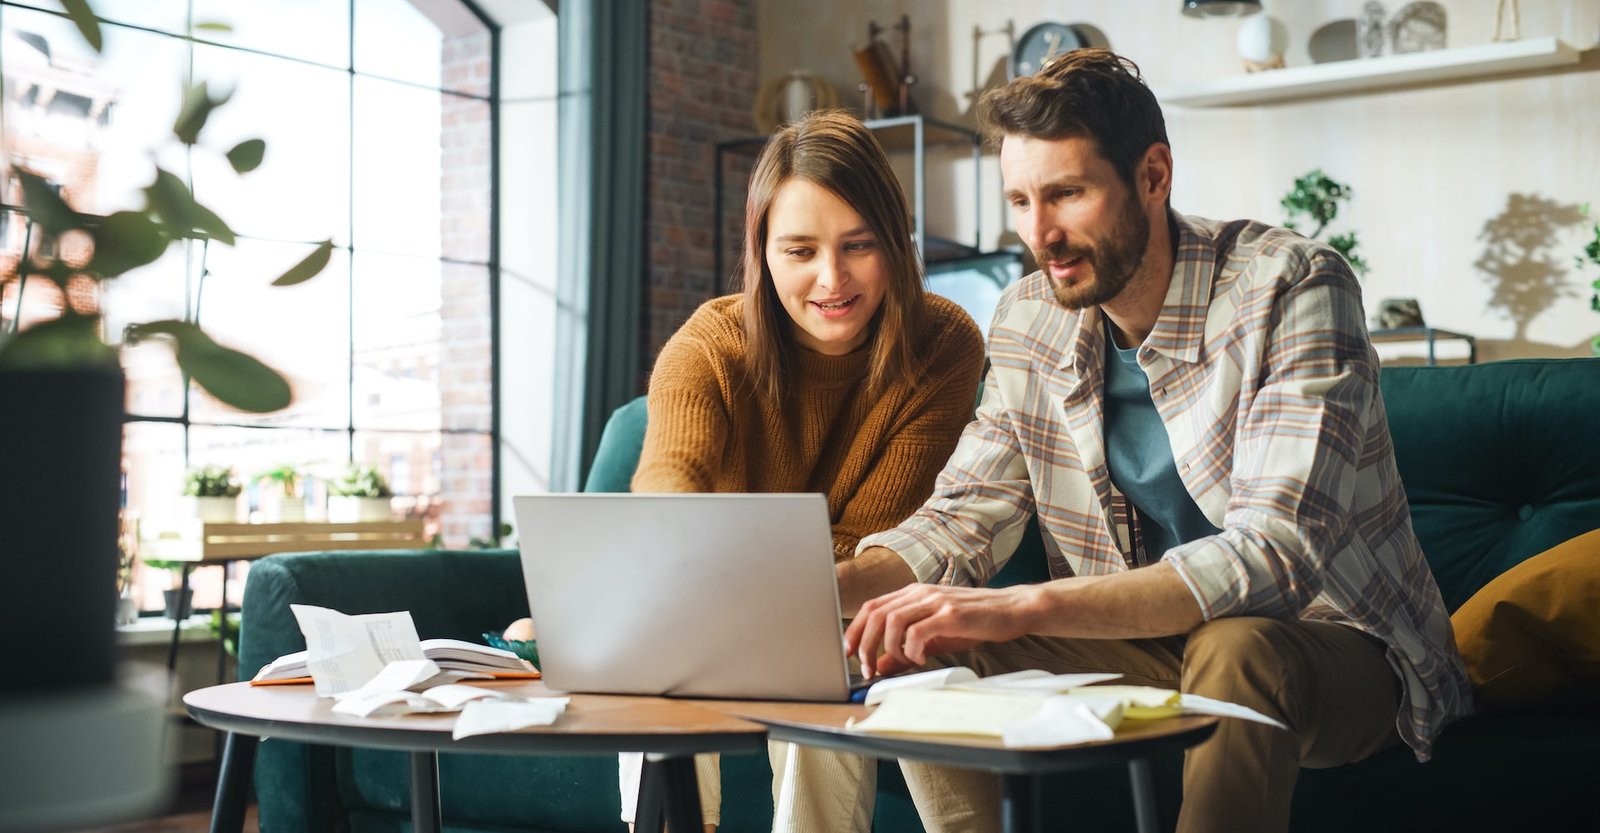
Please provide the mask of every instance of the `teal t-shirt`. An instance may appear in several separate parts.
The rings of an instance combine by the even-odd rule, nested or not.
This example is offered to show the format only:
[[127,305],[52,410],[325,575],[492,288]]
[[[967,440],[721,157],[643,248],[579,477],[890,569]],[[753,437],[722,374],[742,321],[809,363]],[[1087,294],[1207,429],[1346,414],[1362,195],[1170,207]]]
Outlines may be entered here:
[[1140,518],[1139,529],[1148,557],[1154,560],[1177,545],[1221,532],[1206,518],[1180,480],[1166,429],[1153,403],[1146,374],[1136,361],[1137,348],[1122,349],[1116,345],[1107,322],[1105,367],[1104,428],[1107,462],[1112,483],[1133,504]]

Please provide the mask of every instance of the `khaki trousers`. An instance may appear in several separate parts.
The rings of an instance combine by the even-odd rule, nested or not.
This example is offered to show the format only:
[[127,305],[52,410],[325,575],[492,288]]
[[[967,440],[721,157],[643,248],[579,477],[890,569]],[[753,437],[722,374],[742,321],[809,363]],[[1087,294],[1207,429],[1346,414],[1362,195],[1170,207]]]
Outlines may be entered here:
[[[773,771],[774,833],[869,833],[876,790],[877,760],[826,749],[769,741],[769,759]],[[694,755],[703,822],[707,825],[719,825],[721,797],[720,756],[716,754]],[[619,779],[622,821],[634,824],[644,757],[636,752],[619,755]]]
[[[1245,705],[1285,723],[1288,732],[1250,721],[1223,718],[1212,738],[1186,752],[1183,774],[1183,802],[1178,821],[1179,833],[1270,831],[1277,833],[1288,829],[1290,802],[1300,766],[1327,767],[1358,761],[1399,742],[1395,726],[1398,709],[1398,678],[1389,665],[1381,642],[1347,626],[1325,622],[1238,617],[1208,621],[1186,637],[1138,640],[1076,640],[1034,637],[984,646],[941,659],[952,665],[967,665],[982,676],[1038,667],[1053,673],[1116,672],[1124,675],[1118,683],[1171,688]],[[1000,783],[994,774],[901,761],[908,785],[928,833],[967,833],[999,829]]]

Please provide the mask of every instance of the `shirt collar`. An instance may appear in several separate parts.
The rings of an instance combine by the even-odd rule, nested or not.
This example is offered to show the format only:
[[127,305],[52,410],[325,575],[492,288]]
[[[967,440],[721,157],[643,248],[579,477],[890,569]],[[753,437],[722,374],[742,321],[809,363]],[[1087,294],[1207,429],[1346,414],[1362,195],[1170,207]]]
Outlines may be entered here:
[[[1170,227],[1177,241],[1172,277],[1159,316],[1144,345],[1173,360],[1194,363],[1199,361],[1217,262],[1217,242],[1210,232],[1192,218],[1169,210]],[[1094,366],[1094,358],[1103,354],[1104,329],[1099,325],[1102,317],[1099,307],[1083,310],[1073,316],[1068,343],[1073,346],[1063,352],[1056,368],[1081,370]]]

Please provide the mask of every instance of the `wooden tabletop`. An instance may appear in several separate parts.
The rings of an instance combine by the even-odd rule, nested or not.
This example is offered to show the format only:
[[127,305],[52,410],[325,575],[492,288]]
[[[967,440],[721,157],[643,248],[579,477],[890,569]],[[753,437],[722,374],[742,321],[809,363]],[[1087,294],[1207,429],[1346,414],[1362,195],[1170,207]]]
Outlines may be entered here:
[[270,737],[313,743],[422,751],[426,750],[526,754],[613,754],[627,750],[676,754],[695,752],[749,752],[764,749],[765,727],[719,710],[703,708],[698,701],[639,696],[560,694],[548,690],[541,681],[485,681],[472,684],[529,697],[571,696],[566,711],[553,725],[454,740],[450,736],[457,715],[453,713],[361,718],[332,713],[333,699],[317,697],[311,685],[252,686],[243,682],[198,689],[185,695],[184,702],[197,721],[211,727],[265,738]]

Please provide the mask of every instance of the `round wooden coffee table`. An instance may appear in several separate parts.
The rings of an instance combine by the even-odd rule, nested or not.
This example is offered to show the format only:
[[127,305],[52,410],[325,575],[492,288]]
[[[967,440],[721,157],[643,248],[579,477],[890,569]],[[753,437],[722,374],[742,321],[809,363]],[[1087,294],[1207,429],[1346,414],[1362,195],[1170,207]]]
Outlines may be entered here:
[[456,713],[360,718],[332,713],[333,700],[317,697],[311,685],[253,686],[243,682],[198,689],[183,697],[190,714],[201,724],[228,732],[211,831],[240,829],[257,742],[264,737],[338,746],[393,749],[410,752],[413,826],[420,833],[437,833],[441,826],[437,758],[440,751],[529,755],[614,755],[621,752],[645,752],[638,830],[660,829],[661,813],[675,830],[699,830],[702,823],[692,755],[707,752],[748,753],[765,749],[766,727],[692,701],[640,696],[556,694],[537,681],[476,683],[528,697],[570,696],[568,709],[554,725],[452,740]]

